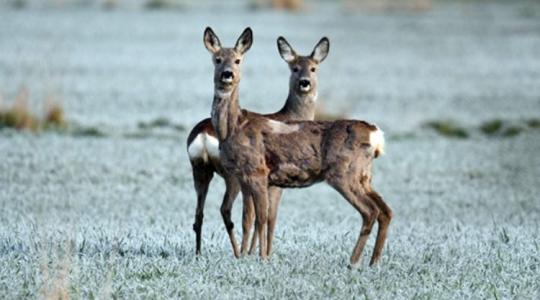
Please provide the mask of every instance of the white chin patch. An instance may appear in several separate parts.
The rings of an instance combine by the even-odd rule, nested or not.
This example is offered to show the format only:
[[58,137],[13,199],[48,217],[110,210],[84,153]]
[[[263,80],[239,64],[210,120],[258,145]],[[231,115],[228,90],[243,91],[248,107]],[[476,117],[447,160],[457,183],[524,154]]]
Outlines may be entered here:
[[305,86],[307,87],[300,86],[300,90],[303,92],[307,92],[310,91],[311,87],[312,86]]
[[233,79],[231,78],[223,78],[222,81],[224,83],[232,83],[233,81]]

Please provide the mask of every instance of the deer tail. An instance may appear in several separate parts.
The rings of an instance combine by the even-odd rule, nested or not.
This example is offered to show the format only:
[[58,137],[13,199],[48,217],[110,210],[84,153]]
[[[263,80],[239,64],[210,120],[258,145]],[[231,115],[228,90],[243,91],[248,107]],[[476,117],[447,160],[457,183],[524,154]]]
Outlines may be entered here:
[[375,149],[374,153],[374,157],[376,158],[383,154],[384,154],[385,143],[384,132],[377,127],[374,131],[371,131],[369,138],[370,145]]

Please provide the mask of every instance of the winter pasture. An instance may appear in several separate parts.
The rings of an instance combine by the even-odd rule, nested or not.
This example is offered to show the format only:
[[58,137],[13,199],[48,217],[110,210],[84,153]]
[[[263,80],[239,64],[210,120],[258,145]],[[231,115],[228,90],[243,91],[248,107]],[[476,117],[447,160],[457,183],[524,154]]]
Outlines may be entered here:
[[[30,5],[15,10],[4,0],[0,7],[0,105],[9,106],[24,86],[29,107],[39,112],[50,97],[62,104],[68,122],[85,130],[31,132],[0,128],[0,298],[150,299],[157,298],[218,299],[262,298],[413,299],[539,299],[540,289],[540,3],[532,1],[434,1],[429,8],[400,7],[394,8],[327,1],[306,3],[307,9],[299,12],[248,9],[240,1],[231,5],[188,5],[176,9],[153,10],[127,5],[108,10],[80,1],[72,5]],[[244,62],[240,101],[244,107],[261,113],[279,109],[286,97],[289,71],[277,53],[275,39],[283,34],[300,53],[308,53],[323,35],[330,37],[331,52],[319,71],[319,103],[326,113],[374,121],[386,132],[387,152],[374,165],[374,185],[395,211],[381,264],[370,268],[367,264],[374,242],[374,233],[365,249],[362,267],[351,271],[346,266],[361,225],[360,216],[345,200],[324,184],[285,192],[279,213],[273,254],[269,262],[261,262],[256,256],[234,259],[219,212],[224,186],[221,179],[214,179],[207,201],[203,231],[203,255],[197,259],[194,254],[193,220],[196,201],[185,142],[190,127],[209,114],[212,97],[212,63],[202,43],[203,28],[212,25],[225,45],[231,45],[246,25],[254,29],[254,45]],[[232,215],[239,236],[241,225],[241,201],[237,201]]]

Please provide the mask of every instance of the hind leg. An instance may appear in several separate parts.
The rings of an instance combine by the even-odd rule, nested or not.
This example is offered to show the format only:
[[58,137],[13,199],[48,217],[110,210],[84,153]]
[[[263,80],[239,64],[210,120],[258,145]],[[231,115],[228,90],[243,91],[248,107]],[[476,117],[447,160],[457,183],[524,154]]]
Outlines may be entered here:
[[[351,256],[350,261],[351,267],[355,267],[359,264],[360,258],[375,221],[379,215],[379,210],[369,197],[363,187],[358,184],[352,184],[347,180],[329,182],[329,184],[341,194],[362,216],[362,224],[359,236]],[[348,178],[341,176],[337,178]]]
[[233,250],[234,255],[238,258],[240,255],[237,243],[235,237],[233,227],[234,229],[234,224],[231,219],[231,212],[233,204],[239,192],[240,188],[238,181],[231,177],[226,180],[226,191],[223,200],[221,208],[221,213]]
[[387,235],[388,228],[392,218],[392,211],[380,195],[376,192],[372,190],[368,195],[372,200],[376,204],[380,211],[377,221],[378,221],[378,231],[375,245],[372,257],[370,262],[370,266],[376,264],[380,259],[385,242]]
[[201,241],[202,229],[204,214],[204,207],[209,185],[213,177],[214,171],[212,167],[202,162],[192,162],[192,169],[193,173],[194,185],[197,195],[197,204],[195,216],[195,221],[193,225],[193,229],[196,235],[196,253],[198,256],[201,252]]

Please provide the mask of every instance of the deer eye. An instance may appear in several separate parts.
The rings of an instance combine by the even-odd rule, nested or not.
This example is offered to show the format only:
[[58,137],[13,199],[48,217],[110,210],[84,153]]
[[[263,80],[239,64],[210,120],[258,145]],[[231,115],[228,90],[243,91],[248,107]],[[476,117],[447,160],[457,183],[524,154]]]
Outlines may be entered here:
[[215,59],[216,64],[221,64],[222,63],[222,59],[218,57],[218,58]]
[[236,59],[235,62],[235,64],[240,64],[241,60],[240,59]]
[[315,72],[316,70],[315,66],[314,68],[313,66],[311,69],[311,72]]
[[295,73],[299,71],[299,68],[296,66],[293,67],[293,72],[295,72]]

